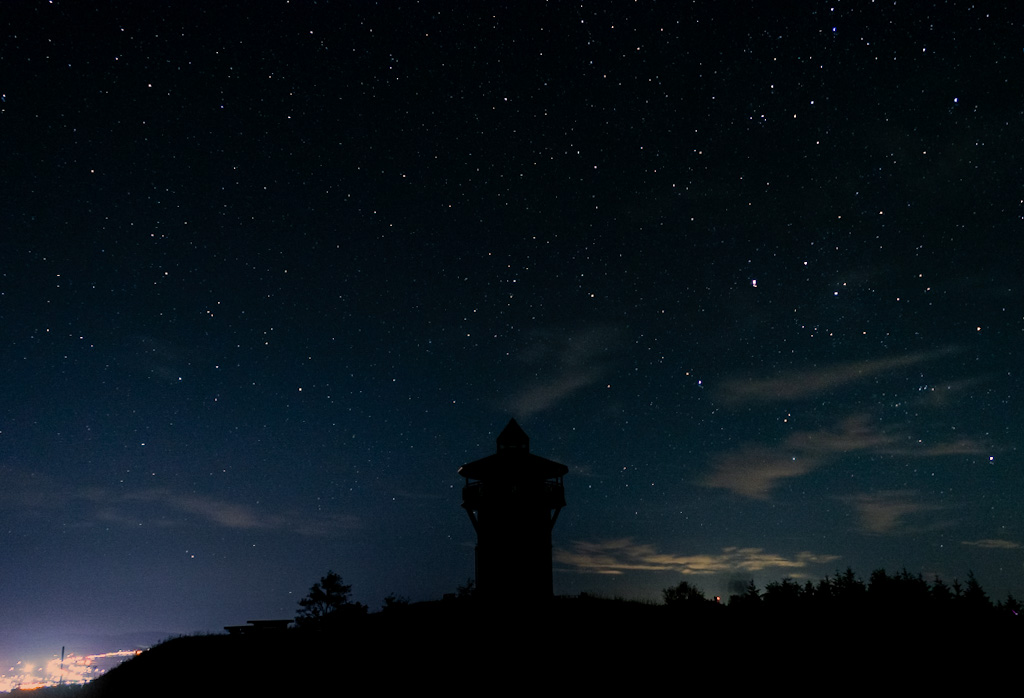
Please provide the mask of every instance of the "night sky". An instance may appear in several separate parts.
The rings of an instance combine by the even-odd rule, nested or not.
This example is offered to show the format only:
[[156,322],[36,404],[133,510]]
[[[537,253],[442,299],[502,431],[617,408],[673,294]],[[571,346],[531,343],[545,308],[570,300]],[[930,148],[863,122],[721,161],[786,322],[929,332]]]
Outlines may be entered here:
[[472,578],[475,533],[461,505],[460,465],[493,453],[497,434],[513,416],[530,436],[532,452],[568,465],[565,507],[554,529],[555,591],[653,599],[683,578],[724,597],[737,581],[817,578],[851,567],[864,579],[877,567],[963,581],[971,570],[994,600],[1024,595],[1024,522],[1021,517],[1024,212],[1024,28],[1014,3],[802,2],[441,3],[437,2],[4,2],[0,40],[0,396],[0,673],[32,653],[113,651],[143,640],[296,614],[298,600],[332,568],[373,611],[390,592],[413,600],[436,599]]

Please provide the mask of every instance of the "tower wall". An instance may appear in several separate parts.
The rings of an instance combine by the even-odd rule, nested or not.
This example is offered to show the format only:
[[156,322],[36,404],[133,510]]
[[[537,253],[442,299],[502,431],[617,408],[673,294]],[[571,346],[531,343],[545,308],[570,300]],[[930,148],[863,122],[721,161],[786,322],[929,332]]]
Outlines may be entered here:
[[565,503],[561,478],[568,470],[565,466],[529,453],[528,439],[513,419],[499,437],[497,454],[463,466],[459,472],[467,479],[463,491],[463,503],[477,532],[476,561],[476,588],[482,598],[505,601],[532,600],[549,597],[553,594],[552,529],[559,511]]

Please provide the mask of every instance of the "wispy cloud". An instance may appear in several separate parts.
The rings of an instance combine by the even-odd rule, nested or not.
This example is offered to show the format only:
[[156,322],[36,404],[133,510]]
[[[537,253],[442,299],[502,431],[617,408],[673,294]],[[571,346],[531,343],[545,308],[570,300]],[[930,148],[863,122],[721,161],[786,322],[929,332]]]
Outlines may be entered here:
[[933,408],[942,408],[961,399],[963,393],[976,389],[980,385],[992,380],[992,375],[965,379],[941,382],[931,387],[931,389],[921,394],[922,403]]
[[821,368],[788,372],[771,378],[734,378],[724,381],[716,391],[717,398],[725,405],[734,406],[806,399],[851,383],[868,379],[893,370],[912,366],[953,353],[958,350],[951,348],[932,352],[915,353],[889,358],[835,364]]
[[549,331],[533,333],[529,347],[516,357],[532,368],[536,377],[507,400],[503,407],[523,419],[552,408],[581,389],[597,384],[605,373],[607,360],[617,347],[618,331],[605,326],[600,326],[562,332]]
[[704,486],[726,489],[745,497],[764,500],[769,499],[772,491],[784,480],[801,476],[828,464],[840,455],[859,452],[881,455],[895,455],[917,458],[953,455],[977,455],[988,451],[986,445],[968,439],[930,444],[911,439],[905,435],[884,432],[867,414],[857,414],[842,420],[834,428],[795,432],[779,444],[748,444],[712,457],[712,470],[701,482]]
[[166,500],[170,505],[182,511],[199,517],[211,523],[228,528],[251,529],[276,527],[284,522],[280,516],[261,516],[250,507],[220,500],[192,495],[188,495]]
[[351,516],[315,516],[293,511],[273,511],[203,495],[177,493],[167,489],[156,488],[124,493],[98,488],[91,488],[80,492],[71,498],[87,501],[94,506],[93,515],[100,520],[127,525],[142,524],[167,527],[201,523],[229,529],[252,530],[283,530],[310,536],[324,536],[336,534],[360,527],[358,518]]
[[1020,543],[1001,539],[983,539],[974,541],[963,541],[962,544],[964,545],[989,549],[997,549],[1014,550],[1024,548]]
[[907,531],[910,526],[907,521],[908,516],[922,512],[939,510],[943,507],[922,501],[916,491],[885,491],[841,498],[852,505],[858,514],[862,530],[868,534],[883,535]]
[[583,369],[570,372],[564,375],[541,380],[525,388],[508,400],[508,408],[511,412],[524,418],[551,408],[580,389],[593,384],[599,379],[598,371]]
[[726,489],[745,497],[764,500],[769,499],[773,489],[786,479],[802,476],[824,465],[836,455],[858,451],[876,451],[892,448],[898,439],[879,432],[871,423],[867,415],[856,415],[842,421],[836,428],[792,433],[782,444],[774,445],[751,444],[717,455],[712,461],[712,469],[702,482],[705,486]]
[[695,575],[725,572],[754,572],[771,569],[794,570],[801,569],[813,564],[824,564],[839,559],[839,555],[819,554],[804,551],[791,556],[767,552],[760,548],[727,547],[716,553],[685,555],[660,552],[653,545],[637,543],[631,537],[595,542],[575,541],[571,549],[555,549],[554,558],[557,563],[580,572],[617,575],[632,571],[675,571],[689,575]]
[[708,487],[726,489],[747,498],[765,500],[769,499],[772,491],[783,480],[804,475],[819,467],[823,462],[820,458],[789,455],[772,448],[757,446],[748,446],[721,454],[714,458],[712,471],[702,480],[702,484]]
[[813,431],[801,431],[795,432],[785,440],[784,447],[795,452],[811,455],[825,456],[860,451],[868,451],[876,453],[885,452],[892,448],[901,441],[899,437],[882,432],[867,413],[853,414],[842,420],[833,428]]
[[185,493],[157,487],[129,491],[105,487],[71,487],[51,479],[22,473],[12,469],[2,469],[5,487],[0,488],[0,511],[16,512],[21,516],[43,520],[52,520],[58,516],[77,526],[88,526],[99,522],[123,526],[174,527],[200,524],[239,530],[282,530],[309,536],[334,536],[363,527],[359,516],[277,508],[271,504],[255,506],[199,493]]
[[975,440],[966,438],[950,442],[941,442],[930,444],[920,441],[910,446],[896,447],[879,452],[885,454],[918,457],[961,455],[981,455],[992,452],[992,446]]

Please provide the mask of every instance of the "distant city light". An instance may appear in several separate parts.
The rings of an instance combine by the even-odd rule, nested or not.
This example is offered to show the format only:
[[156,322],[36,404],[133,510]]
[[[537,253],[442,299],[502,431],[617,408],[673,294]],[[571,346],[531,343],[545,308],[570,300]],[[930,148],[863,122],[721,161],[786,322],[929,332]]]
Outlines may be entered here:
[[55,656],[40,664],[27,661],[20,661],[0,673],[0,692],[9,692],[15,689],[33,689],[62,684],[83,684],[101,675],[126,659],[140,654],[142,650],[123,650],[108,653],[80,656],[67,652],[62,661],[59,656]]

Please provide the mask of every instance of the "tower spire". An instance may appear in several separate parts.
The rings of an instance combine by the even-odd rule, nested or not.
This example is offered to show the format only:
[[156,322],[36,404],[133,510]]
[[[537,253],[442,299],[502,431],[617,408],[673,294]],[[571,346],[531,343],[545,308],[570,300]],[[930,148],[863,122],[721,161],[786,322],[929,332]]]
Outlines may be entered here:
[[529,437],[516,421],[513,417],[508,423],[496,439],[497,447],[499,453],[505,450],[523,450],[529,453]]

